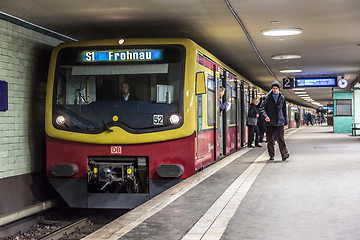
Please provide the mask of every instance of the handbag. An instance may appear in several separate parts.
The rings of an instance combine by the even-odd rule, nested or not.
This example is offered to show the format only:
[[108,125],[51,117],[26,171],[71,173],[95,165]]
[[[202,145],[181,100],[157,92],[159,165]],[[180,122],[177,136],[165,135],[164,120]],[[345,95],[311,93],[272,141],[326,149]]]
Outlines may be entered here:
[[258,118],[256,117],[247,117],[246,125],[250,126],[254,126],[258,124],[257,123]]

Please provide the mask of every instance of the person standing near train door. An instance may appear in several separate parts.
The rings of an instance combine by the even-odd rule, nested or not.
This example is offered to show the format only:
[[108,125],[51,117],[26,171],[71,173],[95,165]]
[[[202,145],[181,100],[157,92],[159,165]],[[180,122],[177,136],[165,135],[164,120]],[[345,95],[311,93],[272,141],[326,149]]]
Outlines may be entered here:
[[255,136],[255,147],[260,147],[259,142],[260,136],[259,138],[260,133],[257,125],[259,117],[259,113],[258,104],[259,103],[258,99],[254,98],[251,103],[250,106],[248,113],[246,124],[248,128],[248,147],[250,148],[254,148],[254,145],[253,147],[252,143],[254,140],[254,134]]
[[[259,115],[258,120],[257,127],[258,125],[259,133],[259,143],[263,143],[264,139],[265,128],[264,121],[263,117],[260,115]],[[261,98],[260,97],[259,103],[257,107],[259,109],[261,105],[263,99]],[[260,112],[258,113],[260,114]]]
[[271,86],[271,90],[263,99],[262,103],[260,107],[260,112],[263,117],[265,121],[266,130],[267,138],[267,145],[268,151],[270,158],[269,160],[274,160],[275,155],[275,151],[273,142],[273,138],[275,133],[277,134],[277,139],[279,147],[282,157],[282,161],[285,161],[289,156],[284,137],[284,126],[287,125],[287,110],[285,97],[280,93],[280,85],[278,81],[274,81]]
[[294,116],[296,124],[296,127],[299,128],[300,124],[300,115],[297,109],[295,111],[295,116]]

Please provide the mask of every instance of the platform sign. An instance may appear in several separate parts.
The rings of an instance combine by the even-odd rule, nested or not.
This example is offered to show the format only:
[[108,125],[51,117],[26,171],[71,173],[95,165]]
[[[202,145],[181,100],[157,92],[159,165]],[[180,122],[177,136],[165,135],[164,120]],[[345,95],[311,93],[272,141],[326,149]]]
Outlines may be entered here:
[[8,109],[8,83],[4,81],[0,81],[0,111],[7,111]]
[[283,78],[283,89],[291,89],[295,87],[295,83],[293,82],[295,82],[295,78]]
[[323,78],[302,78],[296,79],[295,83],[295,87],[336,87],[337,85],[337,78],[335,77],[325,77]]

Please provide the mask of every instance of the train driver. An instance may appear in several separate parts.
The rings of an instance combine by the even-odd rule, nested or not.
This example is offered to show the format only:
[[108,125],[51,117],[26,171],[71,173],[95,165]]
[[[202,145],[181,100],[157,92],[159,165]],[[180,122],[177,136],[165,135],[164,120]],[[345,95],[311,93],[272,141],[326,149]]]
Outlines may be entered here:
[[135,101],[140,99],[134,95],[130,93],[130,87],[128,83],[125,82],[121,84],[121,90],[122,94],[120,100],[123,101]]

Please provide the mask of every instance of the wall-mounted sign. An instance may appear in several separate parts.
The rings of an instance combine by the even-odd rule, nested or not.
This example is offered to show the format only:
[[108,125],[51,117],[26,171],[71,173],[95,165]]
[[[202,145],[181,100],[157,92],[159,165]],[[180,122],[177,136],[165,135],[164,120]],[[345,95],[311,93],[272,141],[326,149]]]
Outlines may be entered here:
[[7,111],[8,109],[8,83],[4,81],[0,81],[0,111]]
[[112,62],[116,61],[120,62],[137,61],[154,61],[163,59],[163,50],[145,49],[128,49],[124,50],[111,50],[99,51],[93,50],[85,51],[81,53],[81,58],[83,62]]
[[294,84],[295,78],[283,78],[283,89],[291,89],[295,87],[295,82]]
[[335,77],[326,77],[324,78],[302,78],[296,79],[295,83],[295,87],[336,87],[337,85],[337,78]]

